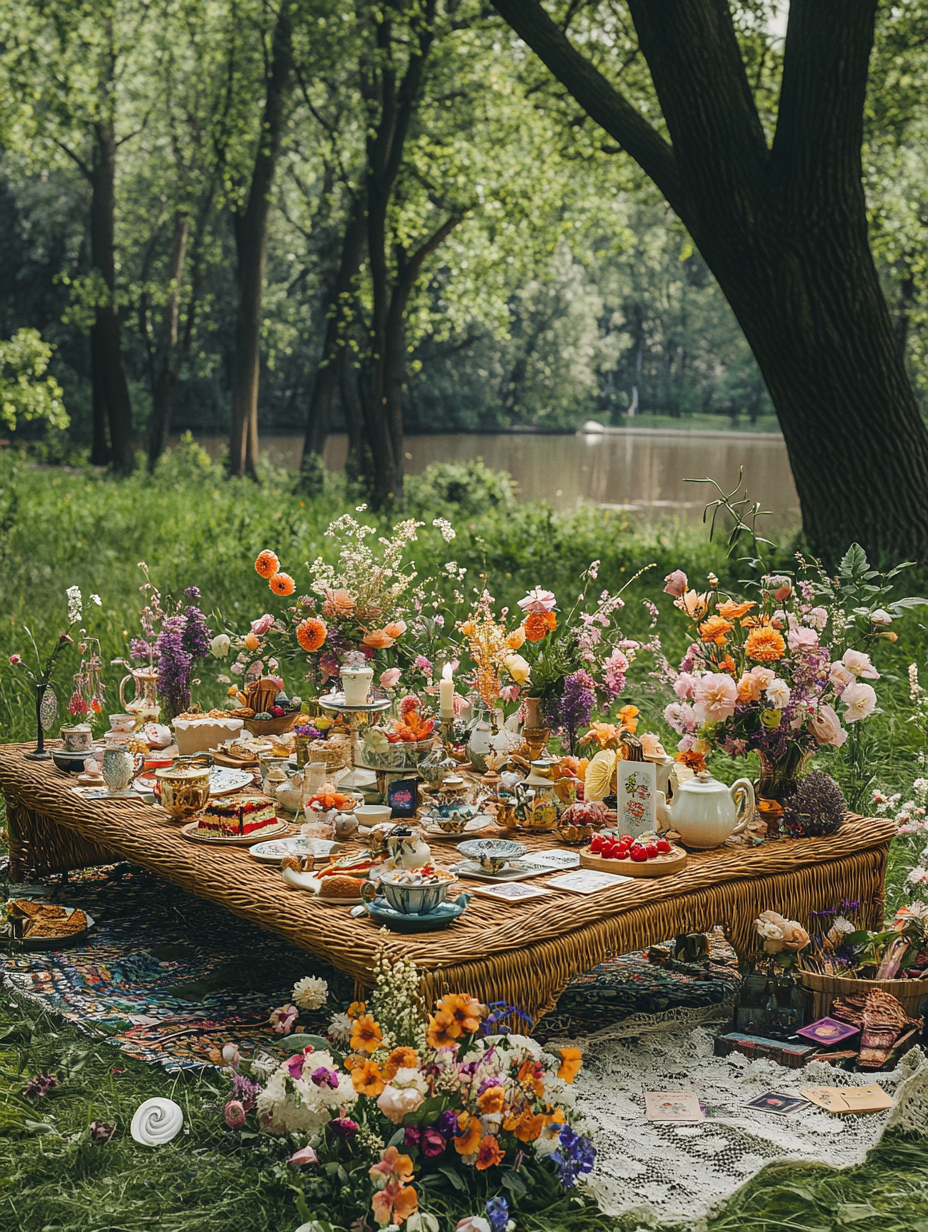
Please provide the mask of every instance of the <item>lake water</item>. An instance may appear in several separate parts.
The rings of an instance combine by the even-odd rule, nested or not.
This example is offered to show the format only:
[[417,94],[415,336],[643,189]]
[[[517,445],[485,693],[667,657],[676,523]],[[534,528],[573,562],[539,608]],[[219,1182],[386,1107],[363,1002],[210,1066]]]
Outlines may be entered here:
[[[492,469],[508,471],[517,483],[520,499],[545,499],[561,510],[587,500],[610,508],[627,507],[650,517],[677,514],[698,520],[712,491],[707,486],[685,483],[685,479],[709,476],[732,489],[742,466],[748,493],[776,516],[770,522],[785,529],[799,525],[799,505],[782,436],[775,434],[626,429],[619,435],[455,434],[406,437],[406,473],[418,474],[434,461],[482,459]],[[301,456],[302,438],[293,436],[264,436],[260,448],[279,464],[297,468]],[[330,436],[324,458],[329,469],[343,468],[347,445],[345,436]],[[226,438],[202,437],[199,442],[215,457],[225,447]]]

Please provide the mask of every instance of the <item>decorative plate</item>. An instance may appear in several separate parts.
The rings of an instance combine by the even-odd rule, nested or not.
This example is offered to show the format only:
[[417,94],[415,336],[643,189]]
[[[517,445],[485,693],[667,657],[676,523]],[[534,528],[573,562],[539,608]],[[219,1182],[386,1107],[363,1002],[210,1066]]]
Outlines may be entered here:
[[464,912],[470,900],[470,896],[462,893],[455,900],[442,903],[431,913],[424,915],[414,915],[397,912],[388,904],[386,899],[378,897],[363,905],[363,909],[369,916],[375,925],[384,926],[394,931],[408,933],[430,932],[447,927]]
[[42,698],[39,715],[40,721],[43,731],[49,731],[54,724],[58,713],[58,699],[53,686],[47,686]]
[[551,865],[536,863],[529,858],[514,861],[496,873],[489,872],[481,867],[478,861],[470,859],[463,860],[453,867],[458,876],[462,878],[490,882],[498,882],[513,881],[543,875],[550,875],[555,871]]
[[323,859],[341,850],[342,844],[336,841],[299,835],[294,837],[282,838],[259,843],[250,848],[249,854],[262,863],[278,865],[285,856],[290,855],[301,857],[312,855],[314,859]]
[[463,831],[456,833],[449,833],[442,830],[436,825],[430,816],[420,817],[420,830],[423,838],[437,842],[443,841],[457,843],[471,839],[481,834],[490,826],[495,824],[494,819],[488,814],[482,813],[471,819],[466,823]]
[[207,832],[198,832],[198,821],[194,819],[181,827],[181,834],[189,840],[215,846],[243,846],[248,847],[274,836],[280,836],[288,834],[290,830],[289,822],[278,820],[274,826],[265,827],[257,833],[240,836],[232,836],[211,834]]

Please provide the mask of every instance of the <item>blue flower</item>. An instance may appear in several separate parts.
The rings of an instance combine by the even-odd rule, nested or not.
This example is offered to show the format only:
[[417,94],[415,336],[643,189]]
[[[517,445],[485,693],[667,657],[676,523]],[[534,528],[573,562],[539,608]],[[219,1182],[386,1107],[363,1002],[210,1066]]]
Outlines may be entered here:
[[559,1181],[564,1188],[570,1188],[574,1186],[581,1175],[589,1174],[593,1169],[596,1153],[591,1141],[587,1138],[576,1133],[569,1125],[565,1125],[559,1135],[559,1146],[552,1157],[557,1173]]
[[504,1197],[495,1197],[488,1201],[485,1208],[492,1232],[505,1232],[509,1219],[508,1203]]

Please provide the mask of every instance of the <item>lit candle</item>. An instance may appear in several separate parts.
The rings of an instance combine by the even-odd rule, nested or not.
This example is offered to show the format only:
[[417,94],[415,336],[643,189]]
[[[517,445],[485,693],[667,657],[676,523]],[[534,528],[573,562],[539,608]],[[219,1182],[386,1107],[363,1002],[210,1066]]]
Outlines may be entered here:
[[446,663],[442,670],[442,678],[439,685],[439,709],[440,719],[444,721],[453,720],[454,716],[453,698],[454,694],[454,682],[450,663]]

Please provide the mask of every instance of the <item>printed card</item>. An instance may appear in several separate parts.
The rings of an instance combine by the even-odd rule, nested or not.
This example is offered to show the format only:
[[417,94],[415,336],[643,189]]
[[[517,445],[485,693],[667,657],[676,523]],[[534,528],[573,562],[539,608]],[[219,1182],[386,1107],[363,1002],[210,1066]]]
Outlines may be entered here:
[[876,1083],[858,1087],[840,1087],[836,1088],[820,1087],[801,1088],[800,1093],[812,1103],[834,1113],[860,1113],[878,1111],[891,1107],[894,1100]]
[[859,1028],[850,1025],[829,1017],[825,1017],[797,1031],[797,1034],[810,1041],[826,1047],[848,1040],[859,1033]]
[[543,888],[519,882],[509,882],[502,884],[475,885],[472,891],[475,894],[487,896],[503,902],[516,903],[543,896],[551,892]]
[[550,888],[586,895],[635,880],[628,876],[613,874],[587,869],[583,869],[578,871],[562,874],[551,879],[545,884]]
[[579,868],[580,862],[579,853],[558,849],[548,851],[532,852],[530,858],[533,863],[546,865],[552,868],[561,869]]
[[657,830],[656,799],[657,782],[655,765],[650,762],[639,762],[621,761],[618,765],[617,784],[618,834],[627,833],[636,838],[643,833]]
[[747,1102],[745,1107],[781,1116],[787,1116],[811,1107],[810,1102],[806,1099],[794,1095],[775,1092],[767,1092]]
[[650,1092],[644,1091],[646,1118],[652,1121],[692,1122],[705,1120],[705,1113],[695,1093],[665,1092]]

